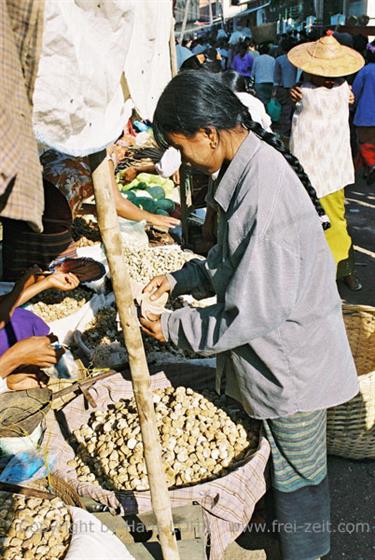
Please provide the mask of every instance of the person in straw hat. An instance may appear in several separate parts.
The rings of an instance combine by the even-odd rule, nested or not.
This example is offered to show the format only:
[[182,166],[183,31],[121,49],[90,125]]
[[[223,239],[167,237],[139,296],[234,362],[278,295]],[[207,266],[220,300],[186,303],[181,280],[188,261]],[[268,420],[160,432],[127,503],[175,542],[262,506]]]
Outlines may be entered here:
[[354,273],[354,258],[352,241],[347,229],[344,201],[344,187],[354,182],[354,168],[350,145],[349,106],[352,96],[350,88],[344,77],[357,72],[364,64],[364,58],[352,48],[341,45],[333,36],[332,32],[328,31],[327,35],[316,41],[298,45],[288,52],[288,57],[291,63],[304,71],[304,81],[300,89],[301,95],[293,117],[290,145],[291,152],[298,158],[309,178],[331,223],[331,227],[326,232],[326,238],[337,265],[337,279],[343,279],[349,288],[355,291],[362,288]]

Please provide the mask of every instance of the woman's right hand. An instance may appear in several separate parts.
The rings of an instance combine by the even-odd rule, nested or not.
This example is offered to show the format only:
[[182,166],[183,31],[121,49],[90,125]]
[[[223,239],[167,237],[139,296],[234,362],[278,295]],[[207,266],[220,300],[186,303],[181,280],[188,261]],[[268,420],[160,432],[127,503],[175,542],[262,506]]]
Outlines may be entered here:
[[295,103],[296,103],[302,100],[303,92],[302,94],[302,90],[299,86],[295,86],[290,89],[290,94],[289,92],[292,101]]
[[10,350],[11,350],[18,362],[18,368],[20,365],[35,366],[42,368],[47,368],[56,364],[59,360],[64,352],[64,350],[55,348],[52,343],[58,340],[53,334],[48,336],[34,336],[20,341],[13,345]]
[[167,276],[165,275],[161,275],[155,277],[147,284],[143,290],[144,293],[150,294],[150,300],[154,301],[158,299],[165,293],[171,291],[171,286]]
[[168,228],[169,229],[174,228],[180,225],[180,220],[170,216],[165,216],[156,214],[148,213],[147,217],[147,221],[150,225],[158,227]]

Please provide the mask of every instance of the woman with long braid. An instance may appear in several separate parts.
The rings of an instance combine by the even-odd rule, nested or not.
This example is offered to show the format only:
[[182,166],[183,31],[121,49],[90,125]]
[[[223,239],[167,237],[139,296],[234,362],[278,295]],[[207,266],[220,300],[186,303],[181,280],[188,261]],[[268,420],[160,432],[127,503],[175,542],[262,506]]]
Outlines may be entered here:
[[326,409],[350,399],[358,392],[357,376],[346,334],[335,279],[335,266],[322,230],[328,223],[309,180],[298,162],[271,133],[266,132],[251,120],[248,110],[232,92],[210,74],[191,71],[176,76],[168,85],[160,97],[154,117],[154,131],[157,142],[164,147],[171,145],[180,150],[183,160],[210,175],[220,172],[214,197],[219,213],[218,240],[205,261],[193,260],[171,275],[155,277],[145,288],[155,300],[166,291],[175,296],[188,293],[198,298],[217,295],[217,304],[201,309],[185,308],[141,321],[144,331],[160,341],[168,340],[180,347],[191,349],[203,355],[217,355],[216,387],[241,403],[250,416],[260,420],[271,449],[272,491],[276,529],[284,560],[314,560],[329,552],[329,498],[326,457]]

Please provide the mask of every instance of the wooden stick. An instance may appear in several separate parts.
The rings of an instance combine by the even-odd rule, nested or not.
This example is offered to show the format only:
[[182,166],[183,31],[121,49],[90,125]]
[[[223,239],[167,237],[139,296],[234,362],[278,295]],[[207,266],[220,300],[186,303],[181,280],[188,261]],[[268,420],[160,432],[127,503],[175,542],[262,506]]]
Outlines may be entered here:
[[171,23],[171,27],[169,43],[170,58],[170,62],[171,72],[172,78],[177,75],[177,56],[176,51],[175,36],[174,29],[175,25],[175,21],[173,17],[172,16]]
[[0,482],[0,491],[20,494],[32,497],[36,497],[38,498],[51,500],[55,498],[56,495],[48,492],[32,488],[26,487],[16,484]]
[[160,443],[152,397],[151,382],[140,329],[131,291],[130,280],[122,254],[122,244],[111,186],[112,179],[108,163],[106,159],[93,171],[93,180],[99,226],[109,266],[116,303],[124,336],[125,343],[128,353],[133,389],[138,411],[144,448],[144,453],[150,489],[152,506],[156,517],[159,533],[159,537],[164,560],[179,560],[179,554],[174,533],[172,513],[162,460]]

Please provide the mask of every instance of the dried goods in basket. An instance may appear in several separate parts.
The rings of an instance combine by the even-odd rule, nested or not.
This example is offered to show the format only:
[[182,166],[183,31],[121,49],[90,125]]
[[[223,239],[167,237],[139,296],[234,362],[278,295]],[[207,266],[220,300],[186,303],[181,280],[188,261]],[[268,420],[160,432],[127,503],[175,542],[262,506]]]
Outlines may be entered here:
[[[162,447],[162,454],[168,486],[173,487],[187,486],[223,476],[249,453],[257,448],[259,427],[234,403],[209,391],[198,392],[181,386],[176,388],[170,387],[154,391],[153,397]],[[148,482],[143,454],[143,446],[138,416],[134,398],[120,400],[108,406],[106,411],[97,411],[92,414],[88,422],[73,432],[72,443],[76,448],[76,457],[67,464],[75,468],[79,481],[92,483],[111,490],[148,490]]]

